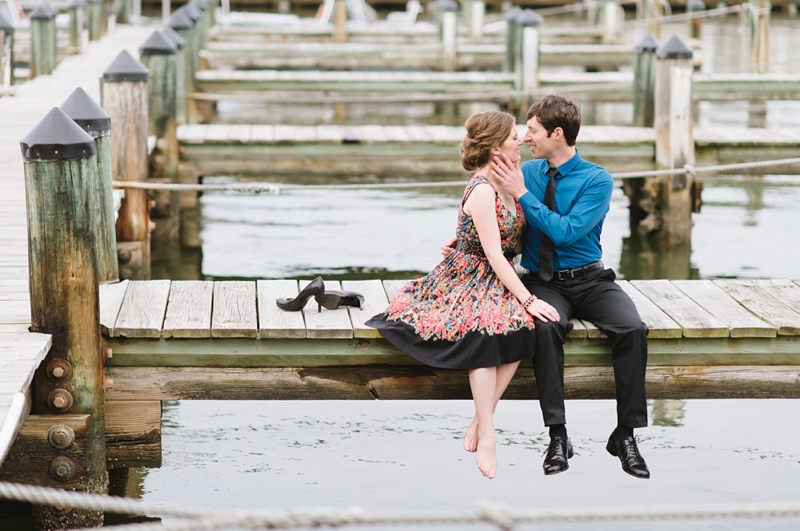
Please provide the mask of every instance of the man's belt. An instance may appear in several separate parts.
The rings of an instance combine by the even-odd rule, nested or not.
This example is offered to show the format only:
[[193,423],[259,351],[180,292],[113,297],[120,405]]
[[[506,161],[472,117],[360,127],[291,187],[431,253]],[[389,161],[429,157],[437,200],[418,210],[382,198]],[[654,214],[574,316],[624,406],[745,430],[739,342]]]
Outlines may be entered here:
[[[567,269],[556,271],[554,273],[553,280],[569,280],[582,277],[599,268],[605,268],[601,260],[582,267],[573,269]],[[537,272],[526,270],[523,272],[533,274],[537,274]]]

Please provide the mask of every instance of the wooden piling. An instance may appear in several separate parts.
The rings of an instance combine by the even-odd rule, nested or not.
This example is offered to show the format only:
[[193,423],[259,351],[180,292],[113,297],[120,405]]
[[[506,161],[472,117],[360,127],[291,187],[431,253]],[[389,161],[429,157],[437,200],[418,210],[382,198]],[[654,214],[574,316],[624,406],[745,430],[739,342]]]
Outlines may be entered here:
[[83,53],[83,32],[85,24],[85,16],[86,2],[83,0],[74,0],[66,7],[69,15],[69,55],[77,55]]
[[[682,168],[685,164],[695,164],[693,132],[692,106],[692,51],[678,36],[672,36],[656,53],[658,61],[656,74],[654,127],[656,135],[656,163],[659,168]],[[676,176],[666,176],[660,179],[660,227],[656,232],[657,238],[662,245],[681,245],[690,243],[692,207],[690,193],[693,183],[692,175],[681,174]]]
[[660,44],[652,34],[648,34],[634,47],[633,66],[634,81],[633,86],[633,125],[640,127],[654,127],[654,99],[656,72],[656,51]]
[[10,87],[13,82],[13,57],[14,37],[15,29],[12,23],[8,20],[0,12],[0,87],[6,88]]
[[139,49],[141,61],[149,69],[148,91],[148,115],[149,121],[148,134],[157,138],[153,159],[151,176],[174,180],[177,176],[179,154],[177,136],[177,100],[176,96],[177,48],[161,31],[154,31]]
[[[122,51],[103,73],[102,106],[109,115],[114,126],[110,136],[112,172],[113,180],[143,182],[148,178],[148,70],[126,51]],[[116,233],[118,244],[120,277],[132,279],[146,279],[150,277],[150,252],[149,199],[146,191],[127,189],[119,210],[116,228]]]
[[90,41],[98,40],[103,34],[103,10],[104,12],[103,0],[86,0],[87,6],[86,12],[89,37]]
[[456,45],[457,29],[457,20],[458,4],[452,0],[437,0],[436,5],[437,13],[440,13],[440,24],[439,29],[441,41],[441,71],[450,72],[455,71],[458,65]]
[[97,183],[91,185],[90,191],[99,197],[97,210],[89,213],[93,220],[92,224],[97,232],[96,239],[96,257],[98,280],[101,284],[119,281],[119,277],[115,228],[115,214],[112,181],[110,132],[111,132],[111,117],[79,86],[59,108],[90,136],[94,139],[96,149]]
[[125,24],[130,24],[133,19],[133,9],[132,0],[116,0],[114,3],[115,22]]
[[55,19],[56,13],[45,5],[40,5],[30,16],[31,59],[30,64],[30,78],[32,79],[38,76],[50,74],[56,68],[56,24]]
[[540,29],[543,19],[540,15],[531,9],[525,9],[518,15],[514,21],[516,35],[515,40],[516,47],[514,65],[514,71],[516,75],[514,79],[514,89],[523,93],[515,98],[516,106],[521,117],[525,114],[528,106],[532,103],[533,92],[538,86]]
[[788,0],[787,5],[787,15],[789,19],[793,20],[797,18],[798,10],[798,4],[797,0]]
[[176,121],[177,125],[182,125],[187,123],[186,108],[186,44],[184,39],[173,29],[169,25],[165,25],[161,31],[176,47],[175,79]]
[[484,0],[473,0],[470,4],[470,15],[469,19],[470,35],[473,38],[479,38],[483,36],[483,31],[486,5]]
[[745,4],[746,8],[740,11],[740,21],[742,37],[740,57],[744,67],[749,67],[750,72],[768,73],[769,51],[769,28],[771,4],[769,0],[750,0]]
[[515,47],[515,39],[516,33],[514,29],[514,21],[521,11],[520,7],[515,5],[506,12],[504,16],[504,19],[507,25],[505,35],[505,41],[506,47],[503,59],[502,72],[512,72],[514,68]]
[[[179,10],[171,16],[166,24],[177,33],[179,37],[183,39],[184,43],[183,57],[184,61],[184,81],[183,83],[185,92],[196,92],[196,86],[195,77],[196,69],[199,65],[197,61],[198,57],[198,50],[194,33],[194,23],[189,19],[187,15]],[[201,114],[198,109],[197,100],[193,99],[186,101],[185,94],[184,97],[186,108],[186,123],[199,123]]]
[[347,24],[347,13],[345,0],[334,0],[333,19],[334,30],[333,37],[334,42],[347,42],[348,39],[346,26]]
[[[105,460],[104,378],[99,319],[99,297],[95,244],[96,228],[92,212],[99,208],[99,197],[92,193],[90,184],[98,180],[95,141],[59,109],[54,108],[21,142],[25,176],[29,243],[29,280],[31,299],[31,331],[53,334],[53,347],[35,375],[34,412],[45,414],[90,414],[88,440],[86,444],[86,469],[67,474],[70,462],[64,461],[64,467],[49,468],[67,488],[97,493],[107,493],[108,483]],[[38,529],[58,529],[101,526],[103,522],[103,511],[71,510],[52,510],[47,507],[33,506],[34,527]]]
[[641,19],[644,20],[649,21],[644,29],[654,36],[656,39],[660,38],[660,26],[659,19],[662,15],[662,7],[658,0],[642,0],[641,5]]
[[621,17],[620,14],[620,7],[615,0],[605,0],[603,7],[603,14],[602,18],[603,28],[601,39],[602,44],[614,44],[618,42]]
[[[701,39],[702,35],[702,28],[703,18],[699,16],[688,20],[688,33],[690,38]],[[688,0],[685,7],[687,13],[694,13],[701,12],[706,10],[706,4],[701,0]]]

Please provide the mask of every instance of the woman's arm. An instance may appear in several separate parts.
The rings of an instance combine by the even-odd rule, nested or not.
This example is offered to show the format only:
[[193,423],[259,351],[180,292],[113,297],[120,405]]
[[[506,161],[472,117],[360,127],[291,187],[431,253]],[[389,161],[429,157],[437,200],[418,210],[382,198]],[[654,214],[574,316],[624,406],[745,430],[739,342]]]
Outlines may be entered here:
[[[464,211],[471,216],[476,227],[483,250],[493,270],[505,287],[523,304],[530,298],[531,294],[517,275],[513,266],[504,256],[502,252],[500,235],[495,208],[495,192],[488,184],[480,184],[475,187],[464,206]],[[532,315],[544,321],[558,321],[560,318],[557,311],[549,304],[538,298],[525,309]]]

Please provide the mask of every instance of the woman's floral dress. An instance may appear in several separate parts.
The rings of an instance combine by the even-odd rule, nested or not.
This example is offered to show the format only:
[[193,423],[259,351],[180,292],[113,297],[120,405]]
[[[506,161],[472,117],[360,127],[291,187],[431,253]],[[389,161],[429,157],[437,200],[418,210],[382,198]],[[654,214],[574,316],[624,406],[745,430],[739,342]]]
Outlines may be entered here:
[[[366,324],[379,330],[386,339],[405,352],[420,361],[437,368],[464,369],[496,366],[532,357],[535,351],[534,320],[513,294],[502,284],[485,256],[472,217],[463,212],[463,205],[475,186],[482,183],[491,184],[485,176],[475,175],[466,188],[457,229],[457,248],[425,277],[405,284],[392,300],[385,312],[372,317]],[[495,191],[495,207],[504,255],[511,261],[524,228],[524,217],[520,205],[515,203],[515,212],[510,212]]]

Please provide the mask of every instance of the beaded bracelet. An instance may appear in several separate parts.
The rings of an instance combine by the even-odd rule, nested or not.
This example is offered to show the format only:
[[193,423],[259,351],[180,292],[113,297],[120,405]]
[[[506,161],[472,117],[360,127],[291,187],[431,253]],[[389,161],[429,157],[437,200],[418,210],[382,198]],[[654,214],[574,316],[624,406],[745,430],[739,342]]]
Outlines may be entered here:
[[531,295],[522,303],[523,308],[527,311],[528,307],[532,304],[537,300],[537,296]]

